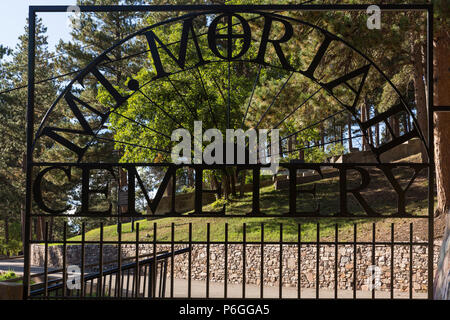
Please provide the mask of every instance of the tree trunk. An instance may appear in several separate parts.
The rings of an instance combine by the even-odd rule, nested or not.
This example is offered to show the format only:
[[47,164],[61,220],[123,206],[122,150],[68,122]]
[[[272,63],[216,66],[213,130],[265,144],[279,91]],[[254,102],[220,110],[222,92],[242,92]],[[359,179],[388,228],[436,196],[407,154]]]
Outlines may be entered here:
[[[211,189],[213,190],[217,190],[218,188],[220,193],[217,196],[220,198],[222,196],[221,187],[219,183],[215,174],[213,173],[211,173]],[[217,200],[217,197],[216,198]]]
[[411,126],[411,119],[409,115],[406,115],[406,119],[407,127],[408,132],[411,131],[412,127]]
[[230,182],[231,192],[234,198],[235,196],[236,198],[236,181],[237,181],[234,169],[229,175],[230,175]]
[[[367,130],[369,141],[369,142],[372,146],[374,145],[373,136],[372,130],[371,127]],[[370,106],[368,105],[366,105],[366,121],[370,119]]]
[[[121,168],[119,168],[119,189],[122,190],[122,188],[128,185],[127,180],[127,175],[126,171]],[[126,205],[119,205],[120,213],[126,213],[128,210],[128,206]]]
[[399,121],[397,117],[396,116],[392,116],[391,119],[392,123],[392,127],[395,137],[399,137],[400,135],[400,130]]
[[352,152],[353,145],[352,138],[352,121],[350,113],[348,116],[348,134],[349,148],[349,152]]
[[[25,207],[23,203],[22,202],[20,211],[21,215],[21,232],[22,248],[22,252],[24,252],[25,246],[25,224],[26,220],[25,213]],[[31,233],[31,227],[30,229],[30,235]]]
[[222,178],[223,184],[224,197],[227,201],[229,199],[230,191],[230,185],[228,173],[225,172],[223,175],[223,180]]
[[294,140],[295,142],[296,140],[296,148],[299,149],[299,155],[298,153],[299,160],[304,160],[304,150],[301,149],[305,146],[299,144],[297,138],[298,138],[296,134]]
[[[424,80],[425,76],[423,60],[423,56],[420,43],[416,43],[411,44],[412,50],[412,54],[414,69],[413,75],[414,79],[414,90],[417,112],[417,119],[421,130],[425,138],[429,137],[428,136],[428,117],[426,93],[425,81]],[[422,145],[421,153],[423,162],[427,161],[428,158],[425,146]],[[416,37],[412,37],[414,42],[415,38]]]
[[243,197],[244,195],[244,191],[246,176],[246,170],[242,170],[240,173],[240,184],[239,197]]
[[[437,215],[442,215],[446,222],[446,229],[442,241],[442,246],[439,258],[439,262],[448,262],[450,259],[450,168],[450,150],[448,146],[450,139],[450,112],[439,112],[434,114],[435,132],[434,130],[435,142],[435,157],[436,173],[437,195],[438,203],[436,211]],[[447,30],[442,24],[440,30],[434,40],[435,49],[433,64],[436,78],[434,82],[434,105],[441,106],[450,106],[450,35]],[[450,274],[450,267],[448,263],[439,263],[435,274],[434,285],[434,295],[435,299],[449,299],[449,289],[448,285]]]
[[[378,122],[375,126],[375,140],[374,144],[377,148],[380,144],[380,127]],[[374,111],[374,115],[375,117],[379,114],[377,109],[375,107]]]
[[292,154],[293,148],[293,136],[292,136],[288,138],[288,155],[290,156]]
[[[450,216],[450,148],[448,147],[450,139],[450,112],[437,112],[434,117],[435,125],[435,154],[436,172],[437,194],[438,203],[437,208],[438,214],[444,213]],[[442,28],[435,42],[436,48],[434,58],[435,77],[434,88],[435,95],[434,100],[434,104],[440,106],[450,106],[450,37]]]
[[408,116],[406,115],[405,114],[402,118],[402,122],[403,128],[404,133],[407,133],[408,131],[408,124],[407,120]]
[[[367,118],[366,113],[367,109],[366,108],[366,103],[364,103],[363,105],[362,103],[360,110],[361,108],[361,114],[360,118],[361,122],[366,122]],[[366,151],[369,149],[368,144],[368,142],[366,136],[363,136],[362,139],[363,144],[362,149],[362,151]]]
[[189,187],[193,187],[194,185],[194,169],[192,167],[188,167],[188,185]]
[[323,121],[320,126],[320,143],[322,147],[323,152],[325,149],[325,137],[324,128]]
[[40,216],[38,216],[36,222],[37,220],[36,235],[36,239],[39,241],[43,241],[44,239],[44,227],[45,223],[44,221],[44,217]]
[[53,241],[53,237],[54,223],[54,217],[52,216],[50,217],[49,228],[49,233],[48,237],[49,241]]
[[[5,226],[4,227],[5,238],[5,242],[8,246],[9,242],[9,221],[8,217],[5,217],[4,222]],[[7,256],[9,256],[9,251],[6,252]]]

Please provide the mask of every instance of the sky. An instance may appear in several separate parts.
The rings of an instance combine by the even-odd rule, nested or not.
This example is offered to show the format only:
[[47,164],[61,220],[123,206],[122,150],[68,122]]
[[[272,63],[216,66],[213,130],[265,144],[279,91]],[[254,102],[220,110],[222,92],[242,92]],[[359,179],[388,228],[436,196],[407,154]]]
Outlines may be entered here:
[[[14,49],[18,41],[18,37],[26,31],[24,29],[28,15],[28,7],[31,5],[74,5],[77,0],[0,0],[0,43],[1,45]],[[68,22],[69,13],[38,13],[37,16],[43,18],[43,23],[47,28],[47,33],[49,45],[49,50],[53,51],[57,43],[62,39],[66,41],[70,40],[70,25]]]

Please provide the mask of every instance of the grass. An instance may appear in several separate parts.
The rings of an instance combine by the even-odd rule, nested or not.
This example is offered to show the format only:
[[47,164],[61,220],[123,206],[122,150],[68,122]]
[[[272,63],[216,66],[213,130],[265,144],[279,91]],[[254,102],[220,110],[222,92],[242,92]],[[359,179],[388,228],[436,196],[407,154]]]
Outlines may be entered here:
[[[298,224],[301,223],[302,229],[301,236],[304,241],[315,241],[317,237],[317,223],[320,223],[320,233],[322,242],[334,238],[335,232],[335,224],[339,223],[339,238],[344,241],[352,240],[353,234],[353,224],[358,223],[358,233],[363,236],[371,235],[372,222],[377,222],[377,233],[389,233],[390,224],[394,219],[335,219],[329,218],[339,206],[339,179],[335,177],[300,185],[299,189],[306,190],[311,189],[316,184],[316,200],[309,194],[299,194],[297,198],[297,212],[303,212],[314,211],[319,204],[321,215],[317,218],[279,218],[275,217],[249,218],[242,217],[226,218],[159,218],[155,220],[139,220],[140,241],[153,241],[154,231],[154,223],[157,223],[157,241],[170,241],[172,223],[175,229],[175,241],[189,241],[189,224],[192,223],[192,241],[206,241],[206,229],[209,222],[211,230],[211,241],[225,241],[225,223],[228,223],[228,241],[241,241],[243,237],[243,223],[246,223],[246,241],[259,241],[261,237],[261,224],[264,223],[264,241],[278,241],[280,237],[280,223],[283,222],[283,241],[297,241],[298,233]],[[374,169],[371,173],[371,186],[361,193],[373,209],[381,214],[386,215],[396,212],[396,194],[382,173]],[[274,186],[268,186],[260,189],[260,206],[263,213],[276,216],[288,212],[288,195],[287,190],[275,190]],[[428,207],[427,198],[427,186],[426,177],[423,172],[412,185],[408,193],[406,211],[414,215],[424,215]],[[252,193],[247,193],[241,198],[231,198],[226,205],[227,214],[234,215],[242,215],[251,211],[252,199]],[[122,241],[136,241],[136,233],[131,230],[131,223],[123,223],[122,228]],[[117,225],[104,226],[104,240],[111,241],[118,241]],[[364,214],[363,210],[353,197],[348,196],[348,211],[354,214]],[[394,174],[403,186],[407,184],[411,175],[408,169],[402,169]],[[98,241],[100,237],[100,229],[94,229],[87,232],[84,238],[88,241]],[[203,211],[218,211],[222,206],[223,200],[203,207]],[[349,185],[359,185],[359,174],[348,174]],[[81,235],[69,239],[73,241],[81,241]]]
[[18,277],[13,271],[9,270],[9,271],[2,273],[0,273],[0,281],[3,281],[10,280],[18,278]]

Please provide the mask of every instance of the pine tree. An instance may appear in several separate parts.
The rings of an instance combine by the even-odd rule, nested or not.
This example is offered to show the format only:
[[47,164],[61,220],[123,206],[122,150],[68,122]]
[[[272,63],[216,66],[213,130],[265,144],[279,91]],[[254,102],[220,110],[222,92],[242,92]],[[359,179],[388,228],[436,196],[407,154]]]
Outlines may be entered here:
[[[143,13],[122,11],[120,12],[107,12],[81,13],[78,19],[72,21],[71,41],[66,42],[60,41],[57,48],[60,57],[56,62],[57,70],[62,73],[80,70],[85,67],[116,42],[139,30],[142,26]],[[132,75],[138,72],[142,65],[145,58],[145,46],[140,42],[131,41],[124,45],[119,46],[108,55],[109,61],[101,65],[99,69],[112,85],[118,90],[127,90],[126,83]],[[83,160],[97,162],[103,161],[118,162],[123,152],[123,146],[98,142],[91,145]],[[101,90],[96,79],[87,77],[83,89],[76,93],[79,98],[87,102],[94,108],[103,112],[108,112],[108,105],[103,103]],[[77,5],[140,5],[145,2],[141,0],[104,0],[100,1],[86,0],[79,0]],[[115,177],[105,176],[95,176],[93,179],[96,184],[103,185],[112,179],[121,187],[126,186],[126,176],[122,170]],[[98,221],[90,219],[73,219],[73,223],[78,224],[85,221],[87,229],[98,224]],[[111,126],[109,129],[99,134],[100,138],[114,139],[114,131]],[[83,146],[92,138],[80,136],[72,138]],[[70,151],[59,149],[59,154],[67,159],[73,156]],[[92,200],[91,204],[93,208],[102,205],[101,201]],[[64,112],[67,117],[74,117],[67,107]],[[118,194],[114,194],[112,198],[113,206],[117,206],[116,199]],[[93,127],[99,125],[93,120]],[[74,191],[73,196],[78,197]]]
[[[0,194],[2,211],[10,216],[10,221],[20,221],[24,226],[24,207],[23,203],[25,191],[24,161],[26,148],[26,142],[25,138],[27,95],[26,89],[11,90],[0,97],[1,101],[0,108],[0,144],[2,151],[0,155],[0,179],[1,183]],[[28,45],[28,26],[24,34],[19,37],[19,42],[11,56],[11,61],[3,62],[1,69],[7,81],[3,81],[2,89],[10,89],[26,85],[27,77]],[[36,60],[35,76],[37,81],[51,77],[54,73],[54,68],[47,45],[46,29],[39,18],[36,22]],[[57,86],[51,80],[35,86],[35,123],[38,123],[51,104],[57,93]],[[36,149],[35,155],[40,152]]]

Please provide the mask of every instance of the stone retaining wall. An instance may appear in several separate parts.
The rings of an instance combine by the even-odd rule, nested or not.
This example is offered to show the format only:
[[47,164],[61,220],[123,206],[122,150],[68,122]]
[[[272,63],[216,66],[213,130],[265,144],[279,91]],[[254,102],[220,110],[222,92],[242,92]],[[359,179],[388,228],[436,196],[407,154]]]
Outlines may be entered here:
[[[409,247],[396,245],[394,249],[394,290],[409,291]],[[335,246],[321,244],[320,249],[319,272],[319,284],[321,289],[334,289],[335,251]],[[311,245],[301,245],[300,255],[301,267],[301,288],[316,288],[316,256],[317,246]],[[338,289],[353,289],[353,245],[339,245],[338,252]],[[413,255],[412,284],[415,292],[427,292],[427,246],[413,246]],[[266,286],[278,286],[280,271],[280,245],[264,245],[264,282]],[[298,283],[297,259],[298,255],[298,247],[294,245],[283,245],[282,256],[282,276],[283,286],[290,287],[297,287]],[[228,283],[242,284],[243,266],[243,246],[239,244],[228,245]],[[246,283],[260,285],[261,248],[259,245],[246,244]],[[357,245],[357,290],[367,290],[368,268],[372,263],[372,246],[364,245]],[[381,285],[380,290],[390,290],[390,276],[391,254],[390,246],[377,245],[375,251],[375,265],[381,268]],[[193,280],[207,280],[206,265],[207,254],[206,245],[194,244],[191,257],[192,261],[191,276]],[[212,244],[210,248],[210,281],[224,282],[224,245]],[[174,272],[175,278],[187,279],[188,275],[188,254],[186,253],[175,257]],[[60,268],[62,264],[62,246],[50,246],[49,251],[49,267]],[[81,248],[77,245],[69,245],[67,251],[67,264],[79,265],[81,261]],[[99,249],[98,245],[85,245],[85,265],[97,264]],[[44,266],[44,250],[43,245],[32,245],[32,265]],[[104,245],[103,253],[105,262],[114,261],[117,257],[118,250],[116,245]],[[135,244],[121,245],[122,258],[135,256]],[[150,254],[154,245],[143,244],[139,247],[141,255]],[[439,255],[440,245],[436,243],[434,253],[435,271]],[[171,250],[169,245],[157,245],[158,252]],[[85,270],[97,270],[97,267],[89,267]],[[174,248],[179,249],[186,246],[178,245]]]

